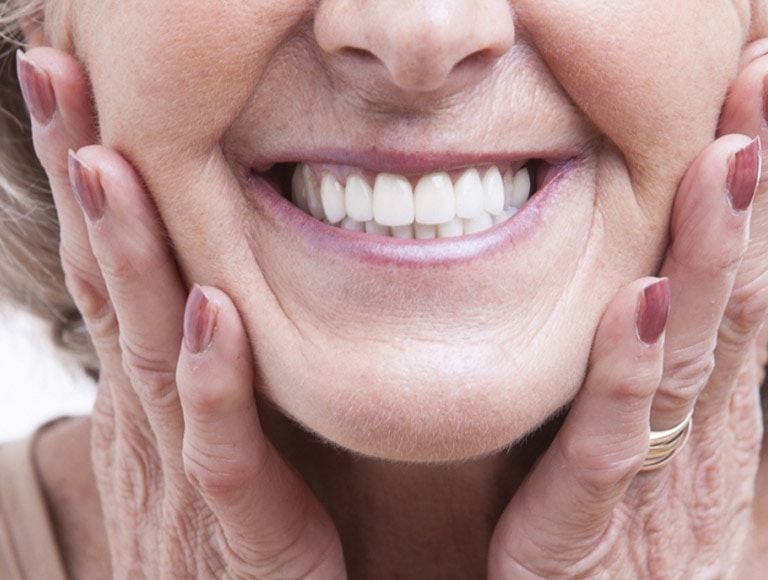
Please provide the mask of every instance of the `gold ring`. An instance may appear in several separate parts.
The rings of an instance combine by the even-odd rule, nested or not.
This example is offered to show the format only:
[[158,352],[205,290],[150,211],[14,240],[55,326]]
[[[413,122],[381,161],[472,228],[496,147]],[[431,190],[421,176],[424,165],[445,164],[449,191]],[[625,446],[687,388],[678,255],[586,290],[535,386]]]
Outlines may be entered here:
[[657,469],[667,464],[685,444],[689,436],[692,426],[692,420],[693,410],[692,410],[681,423],[669,429],[661,431],[650,431],[649,448],[644,461],[641,471],[649,471]]

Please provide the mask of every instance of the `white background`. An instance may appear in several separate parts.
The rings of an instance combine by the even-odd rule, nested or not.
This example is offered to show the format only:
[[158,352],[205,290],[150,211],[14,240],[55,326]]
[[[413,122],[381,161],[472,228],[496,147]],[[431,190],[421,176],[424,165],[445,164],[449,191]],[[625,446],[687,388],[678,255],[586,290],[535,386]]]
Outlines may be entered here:
[[36,318],[0,305],[0,442],[22,437],[32,432],[34,428],[50,418],[62,415],[85,414],[89,412],[93,402],[95,390],[92,381],[73,365],[66,366],[49,339],[45,325]]

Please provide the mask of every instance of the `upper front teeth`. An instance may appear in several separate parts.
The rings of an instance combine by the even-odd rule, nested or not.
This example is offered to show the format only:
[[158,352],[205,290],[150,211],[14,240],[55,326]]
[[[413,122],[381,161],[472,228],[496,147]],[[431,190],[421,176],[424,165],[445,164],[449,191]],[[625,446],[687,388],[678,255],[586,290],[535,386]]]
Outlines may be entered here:
[[[415,207],[412,187],[407,179],[399,175],[380,173],[376,178],[373,190],[373,212],[374,220],[384,226],[404,226],[412,224],[415,219]],[[327,220],[332,223],[331,219]]]
[[504,174],[495,166],[480,169],[470,168],[458,175],[454,182],[448,173],[440,172],[423,175],[412,188],[412,181],[403,176],[389,173],[378,173],[371,183],[360,171],[346,175],[346,183],[342,183],[331,170],[321,167],[318,172],[306,164],[298,164],[292,179],[293,201],[301,209],[316,218],[349,230],[405,238],[428,239],[438,237],[451,237],[483,231],[511,217],[530,198],[532,181],[526,166],[516,171],[510,169]]

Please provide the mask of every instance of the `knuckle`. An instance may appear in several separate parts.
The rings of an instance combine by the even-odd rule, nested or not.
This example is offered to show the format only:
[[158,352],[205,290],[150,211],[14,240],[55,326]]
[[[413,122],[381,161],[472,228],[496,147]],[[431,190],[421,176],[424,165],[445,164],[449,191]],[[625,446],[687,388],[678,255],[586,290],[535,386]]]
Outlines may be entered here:
[[749,335],[753,332],[765,321],[768,310],[768,286],[761,284],[757,287],[747,286],[735,288],[727,305],[722,327],[724,339],[740,344],[739,337],[744,337]]
[[306,547],[303,540],[306,535],[306,528],[311,524],[306,519],[297,530],[293,538],[289,542],[286,547],[276,554],[263,554],[260,559],[262,563],[256,567],[261,571],[259,577],[279,579],[287,577],[294,578],[317,578],[321,577],[340,578],[344,577],[344,568],[342,559],[338,557],[340,548],[332,536],[325,545]]
[[659,376],[653,377],[636,376],[634,377],[615,382],[612,388],[613,395],[620,400],[630,403],[642,404],[650,398],[655,392],[658,386]]
[[672,244],[671,259],[685,270],[691,270],[708,279],[721,279],[728,276],[738,268],[743,258],[744,248],[740,237],[728,235],[719,243],[703,252],[688,245],[681,246],[676,244]]
[[148,351],[146,353],[131,344],[122,335],[120,340],[122,353],[123,369],[140,398],[147,404],[158,405],[167,402],[171,399],[175,399],[176,385],[175,369],[170,366],[167,362],[158,360]]
[[568,438],[560,446],[563,462],[584,488],[596,495],[602,494],[614,487],[623,483],[634,477],[644,461],[646,445],[645,440],[626,438],[619,442],[610,442],[606,445],[600,445],[593,441],[583,438]]
[[742,244],[730,243],[722,243],[711,264],[705,266],[713,275],[720,276],[726,275],[737,270],[741,264],[745,248]]
[[98,273],[94,272],[94,267],[90,264],[91,259],[84,256],[82,252],[76,252],[62,247],[60,254],[61,263],[65,276],[65,284],[83,316],[88,319],[96,319],[102,317],[109,301],[105,292],[98,290],[96,286],[101,286]]
[[150,506],[154,497],[160,486],[163,478],[161,467],[155,452],[153,442],[137,429],[132,429],[130,433],[123,430],[120,436],[120,444],[116,447],[115,462],[117,488],[116,493],[128,510],[136,510],[135,516],[145,512]]
[[761,398],[750,373],[743,373],[739,378],[739,382],[733,392],[729,404],[729,426],[733,437],[734,461],[741,467],[749,469],[756,469],[759,464],[759,457],[762,449],[765,426],[761,409]]
[[66,287],[72,296],[79,311],[97,345],[115,337],[119,331],[118,321],[110,300],[107,295],[82,278],[69,275],[66,279]]
[[312,534],[315,521],[310,502],[305,495],[300,495],[290,518],[271,533],[271,538],[257,545],[241,542],[234,562],[247,563],[253,572],[255,568],[257,577],[266,579],[291,578],[307,578],[319,571],[333,552],[335,546],[334,537],[330,532],[325,535],[331,539],[331,542],[319,546],[312,542]]
[[664,397],[681,405],[687,404],[697,396],[710,377],[715,367],[715,345],[707,341],[684,350],[673,353],[665,357],[664,368],[664,376],[660,390]]
[[223,387],[212,382],[190,381],[181,389],[183,392],[183,398],[189,409],[197,416],[209,416],[216,413],[224,406],[229,396],[228,391]]
[[206,448],[200,445],[185,441],[183,448],[183,464],[188,481],[203,494],[211,497],[224,496],[242,488],[253,477],[253,470],[246,459],[232,456],[233,448],[228,448],[219,453],[217,449]]
[[141,258],[133,252],[127,249],[124,244],[119,246],[115,246],[111,245],[100,252],[99,259],[100,265],[105,277],[119,284],[126,284],[135,283],[136,279],[141,279],[143,273],[148,271],[141,262]]

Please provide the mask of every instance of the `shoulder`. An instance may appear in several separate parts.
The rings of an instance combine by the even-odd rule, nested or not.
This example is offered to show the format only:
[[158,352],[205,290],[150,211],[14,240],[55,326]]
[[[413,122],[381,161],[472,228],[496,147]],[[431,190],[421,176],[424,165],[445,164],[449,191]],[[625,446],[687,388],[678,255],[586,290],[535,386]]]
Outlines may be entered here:
[[34,578],[47,578],[57,580],[65,578],[59,553],[34,460],[34,446],[38,431],[23,440],[0,444],[0,577],[11,580],[24,580]]

